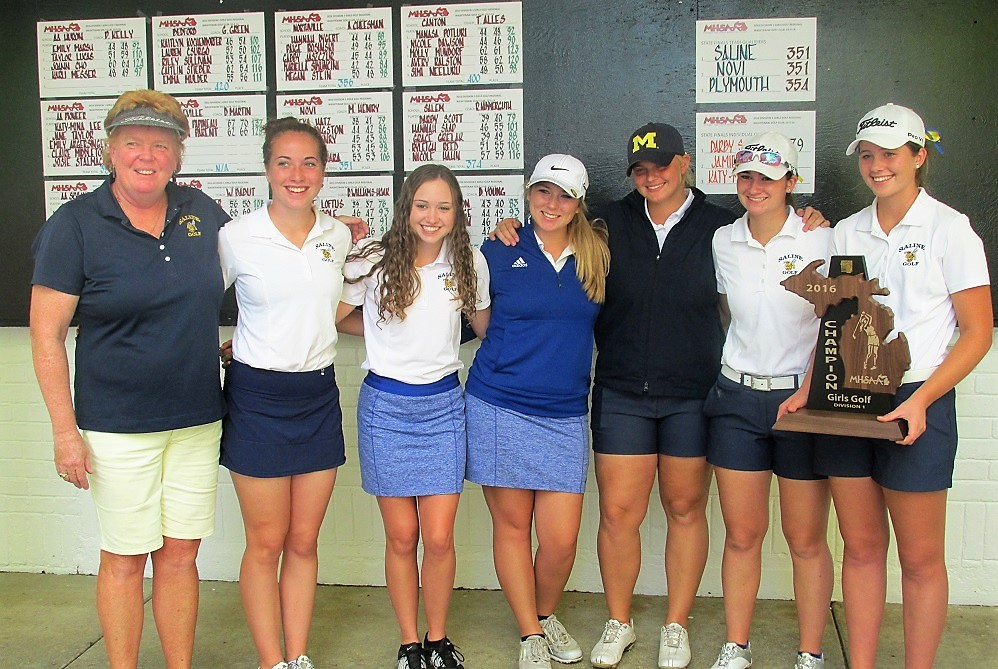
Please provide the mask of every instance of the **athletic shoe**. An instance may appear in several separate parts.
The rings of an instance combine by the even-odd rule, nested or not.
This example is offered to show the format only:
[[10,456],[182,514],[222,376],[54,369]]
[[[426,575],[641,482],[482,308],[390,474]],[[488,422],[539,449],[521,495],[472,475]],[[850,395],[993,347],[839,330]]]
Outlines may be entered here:
[[794,669],[824,669],[824,660],[823,655],[816,656],[806,652],[798,652],[796,663]]
[[271,669],[289,669],[289,665],[287,662],[281,661],[273,666]]
[[548,649],[551,659],[561,663],[572,663],[579,662],[583,656],[582,650],[577,642],[567,631],[563,625],[554,614],[539,622],[548,644]]
[[631,648],[637,640],[633,627],[633,619],[628,623],[623,623],[611,618],[606,624],[602,636],[592,649],[591,658],[591,664],[595,667],[602,669],[609,669],[617,666],[625,652]]
[[710,669],[746,669],[752,666],[751,644],[749,643],[747,648],[743,648],[736,643],[728,642],[723,646],[717,659]]
[[303,654],[288,663],[288,669],[315,669],[315,666],[308,656]]
[[684,668],[688,666],[692,658],[687,629],[677,623],[671,623],[661,628],[658,662],[659,669],[669,669]]
[[429,669],[426,658],[423,652],[422,645],[418,642],[401,645],[398,652],[398,661],[396,669]]
[[427,663],[431,669],[464,669],[462,664],[464,657],[451,641],[446,636],[437,642],[429,642],[427,637],[424,635],[423,650]]
[[548,643],[545,637],[537,634],[528,636],[525,640],[521,641],[520,646],[518,669],[551,669],[550,658]]

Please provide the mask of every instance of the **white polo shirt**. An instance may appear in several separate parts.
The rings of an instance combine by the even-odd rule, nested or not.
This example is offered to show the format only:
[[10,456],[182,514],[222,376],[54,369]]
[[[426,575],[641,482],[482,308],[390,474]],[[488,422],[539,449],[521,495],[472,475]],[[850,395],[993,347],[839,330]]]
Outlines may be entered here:
[[722,362],[737,371],[758,376],[784,376],[803,373],[807,370],[816,341],[819,322],[812,305],[800,296],[784,288],[780,282],[804,269],[812,261],[820,259],[827,262],[819,271],[826,274],[832,239],[832,229],[824,228],[804,233],[802,219],[788,207],[788,217],[779,233],[763,247],[749,232],[747,215],[715,231],[712,244],[718,292],[726,296],[731,313],[731,322],[722,352]]
[[878,278],[881,286],[890,290],[890,295],[873,297],[894,312],[894,330],[887,340],[893,340],[899,331],[904,332],[909,344],[912,370],[935,368],[945,359],[957,322],[950,295],[965,289],[991,284],[982,240],[972,228],[966,216],[931,197],[921,188],[919,195],[900,223],[886,235],[877,218],[876,203],[839,222],[834,229],[833,255],[863,255],[871,278]]
[[316,211],[316,221],[300,250],[277,230],[265,207],[225,224],[219,234],[219,253],[226,286],[234,284],[239,308],[238,320],[233,337],[233,357],[240,362],[261,369],[290,372],[310,371],[324,368],[334,363],[336,339],[335,312],[340,300],[345,258],[351,247],[351,232],[343,223],[320,211]]
[[691,189],[687,188],[685,191],[686,196],[682,205],[674,212],[661,224],[656,224],[652,219],[647,200],[645,200],[644,204],[646,216],[652,227],[657,239],[660,249],[664,246],[664,242],[670,232],[681,220],[693,202],[693,194]]
[[540,237],[534,231],[534,234],[538,247],[546,258],[547,258],[557,272],[560,272],[567,262],[570,257],[574,254],[574,250],[571,244],[567,245],[560,255],[557,259],[545,249],[544,244]]
[[[405,310],[405,320],[393,317],[381,322],[377,306],[380,293],[380,273],[376,272],[358,283],[344,285],[342,301],[356,306],[363,305],[364,334],[367,356],[361,367],[381,376],[412,384],[433,383],[462,368],[463,364],[459,359],[461,320],[455,277],[449,258],[449,245],[446,240],[437,258],[431,263],[417,269],[421,284],[413,304]],[[485,257],[474,247],[473,252],[477,283],[477,310],[490,306],[489,287],[489,272]],[[348,262],[344,270],[345,277],[354,278],[366,274],[377,261],[377,257]]]

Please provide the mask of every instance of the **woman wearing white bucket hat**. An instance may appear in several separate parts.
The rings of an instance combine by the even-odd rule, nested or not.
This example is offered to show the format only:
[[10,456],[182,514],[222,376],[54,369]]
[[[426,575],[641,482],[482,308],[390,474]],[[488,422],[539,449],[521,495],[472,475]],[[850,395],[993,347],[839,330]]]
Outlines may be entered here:
[[735,156],[737,194],[747,213],[713,235],[713,254],[721,307],[729,322],[719,375],[703,407],[709,421],[707,461],[713,464],[726,531],[721,573],[725,607],[726,641],[712,669],[744,669],[752,664],[749,630],[762,574],[762,544],[770,525],[769,510],[772,474],[777,474],[783,533],[790,547],[800,640],[795,669],[818,669],[824,665],[821,648],[833,582],[832,561],[826,538],[830,500],[827,479],[813,471],[814,435],[772,430],[780,404],[799,388],[809,365],[819,323],[812,306],[779,283],[816,260],[828,260],[832,229],[802,233],[802,220],[792,210],[792,192],[798,180],[798,152],[787,137],[771,131],[750,140]]

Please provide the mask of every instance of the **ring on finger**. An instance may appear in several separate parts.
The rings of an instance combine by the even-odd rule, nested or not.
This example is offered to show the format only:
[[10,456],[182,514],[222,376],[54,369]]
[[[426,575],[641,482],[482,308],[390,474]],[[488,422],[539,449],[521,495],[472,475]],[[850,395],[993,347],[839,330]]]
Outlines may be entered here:
[[65,481],[68,481],[71,475],[67,472],[60,472],[58,474],[61,479]]

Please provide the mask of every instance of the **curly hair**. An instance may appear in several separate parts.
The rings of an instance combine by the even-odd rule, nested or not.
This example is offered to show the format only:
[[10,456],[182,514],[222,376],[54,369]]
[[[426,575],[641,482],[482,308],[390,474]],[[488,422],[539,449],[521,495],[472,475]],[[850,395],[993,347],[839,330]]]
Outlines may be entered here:
[[349,281],[353,284],[380,271],[378,311],[381,322],[393,317],[404,320],[406,309],[412,305],[421,288],[419,275],[415,264],[418,238],[409,221],[416,192],[425,183],[442,179],[450,188],[454,205],[454,226],[445,239],[449,244],[449,260],[455,275],[457,287],[457,299],[461,305],[461,311],[470,317],[475,311],[477,292],[477,278],[474,266],[473,250],[467,228],[469,224],[460,187],[454,174],[444,165],[428,164],[419,167],[406,178],[394,206],[392,224],[381,240],[367,245],[362,249],[350,254],[348,260],[377,258],[371,270],[364,275]]
[[[107,114],[104,123],[105,127],[121,112],[140,107],[147,107],[157,112],[166,114],[178,123],[183,130],[183,135],[178,138],[178,171],[183,157],[184,145],[183,141],[188,137],[190,132],[188,120],[176,98],[164,92],[147,89],[139,89],[126,92],[119,96]],[[102,151],[103,165],[110,173],[112,170],[107,141],[105,141]],[[108,134],[108,142],[117,130],[113,129]]]

